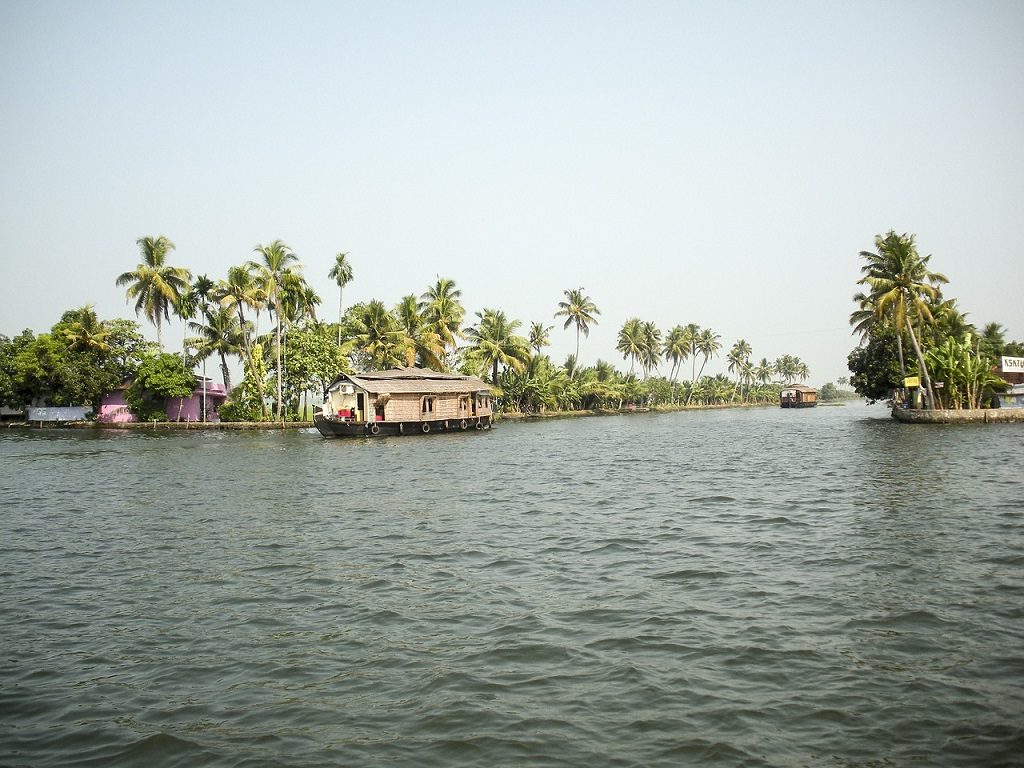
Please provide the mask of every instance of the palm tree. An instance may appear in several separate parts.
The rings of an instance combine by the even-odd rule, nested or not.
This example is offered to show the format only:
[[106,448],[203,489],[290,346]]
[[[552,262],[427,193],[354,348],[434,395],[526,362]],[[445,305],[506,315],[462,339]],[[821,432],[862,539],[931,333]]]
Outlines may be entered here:
[[672,393],[672,399],[675,403],[675,390],[680,366],[690,355],[685,330],[681,325],[677,325],[671,329],[666,337],[662,352],[672,365],[670,376],[673,384]]
[[393,314],[378,300],[373,300],[365,304],[358,305],[354,320],[357,326],[356,341],[359,350],[368,356],[370,366],[376,369],[384,369],[401,365],[405,360],[405,345],[402,338],[403,332]]
[[188,289],[179,294],[173,302],[173,308],[177,316],[183,321],[182,365],[188,366],[187,357],[188,341],[187,336],[188,324],[196,315],[199,305],[198,293],[189,285]]
[[949,281],[945,276],[927,269],[930,256],[923,257],[918,254],[913,235],[898,235],[892,229],[884,236],[880,235],[875,238],[876,253],[860,252],[866,263],[862,268],[863,276],[859,283],[867,286],[879,317],[890,317],[897,334],[908,332],[917,358],[923,386],[929,397],[929,406],[936,401],[923,352],[914,328],[914,319],[919,318],[924,322],[934,320],[928,302],[936,303],[940,296],[939,285]]
[[187,290],[191,274],[187,269],[169,266],[165,262],[168,252],[176,247],[169,239],[162,235],[156,238],[150,237],[139,238],[136,242],[144,260],[132,271],[123,273],[116,279],[116,286],[127,286],[126,300],[135,299],[135,310],[137,315],[141,314],[156,326],[158,346],[162,347],[161,327],[163,321],[170,322],[170,311],[179,295]]
[[550,345],[550,332],[555,326],[546,326],[541,322],[532,322],[529,335],[529,344],[535,351],[538,356],[543,348]]
[[465,315],[465,310],[460,301],[461,293],[454,280],[438,277],[437,282],[422,295],[420,307],[430,327],[440,338],[448,358],[443,368],[448,369],[455,353],[458,339],[464,338],[461,329]]
[[196,359],[202,361],[215,353],[219,355],[224,386],[228,392],[231,388],[230,372],[227,362],[227,355],[239,355],[243,352],[245,335],[237,314],[226,307],[218,306],[205,315],[205,322],[189,322],[189,328],[199,336],[189,340],[196,352]]
[[742,380],[749,366],[749,357],[752,352],[752,348],[747,341],[743,339],[739,339],[730,350],[727,356],[729,372],[737,374],[738,389],[742,389]]
[[[692,364],[691,377],[691,383],[695,383],[697,379],[696,370],[696,361],[699,350],[699,339],[701,331],[700,326],[694,323],[690,323],[683,328],[683,341],[687,351],[687,355],[691,360]],[[691,398],[688,395],[687,404]]]
[[258,312],[264,305],[266,298],[265,292],[254,277],[251,265],[231,266],[227,273],[227,280],[219,283],[213,293],[214,297],[222,306],[236,310],[240,326],[243,331],[246,360],[250,360],[252,355],[251,337],[259,330],[252,324],[247,322],[244,313],[246,307]]
[[275,315],[277,319],[276,339],[277,343],[276,355],[277,369],[276,375],[277,387],[276,419],[280,421],[282,417],[282,390],[281,339],[283,320],[282,291],[288,274],[300,267],[297,256],[279,239],[267,245],[257,245],[253,251],[261,255],[261,261],[250,261],[249,266],[257,275],[263,289],[272,302]]
[[347,260],[348,252],[339,252],[336,256],[336,260],[328,275],[329,278],[335,280],[339,289],[338,340],[338,346],[340,347],[342,343],[342,332],[341,327],[343,315],[343,305],[342,301],[343,293],[343,289],[353,278],[353,272],[351,264]]
[[627,319],[618,333],[616,350],[622,354],[624,359],[631,361],[630,374],[634,373],[635,362],[642,357],[644,347],[643,324],[639,318],[635,317]]
[[661,332],[652,321],[643,322],[641,327],[642,347],[641,359],[646,380],[651,370],[656,371],[661,361]]
[[566,299],[558,303],[559,309],[554,315],[555,318],[566,317],[563,329],[568,329],[571,324],[576,326],[576,360],[579,356],[580,333],[589,338],[589,326],[598,324],[596,317],[600,312],[591,298],[585,294],[584,289],[581,287],[577,289],[570,289],[563,291]]
[[491,368],[491,384],[499,386],[498,373],[499,365],[518,371],[522,371],[530,357],[528,341],[514,333],[522,324],[517,320],[509,320],[503,311],[485,308],[482,312],[475,313],[479,320],[476,326],[466,328],[466,335],[470,342],[469,354]]
[[71,322],[61,329],[61,334],[67,343],[69,350],[79,352],[107,352],[110,348],[110,344],[106,341],[110,333],[103,322],[99,320],[92,304],[87,304],[64,317]]
[[443,359],[445,355],[445,349],[440,337],[427,323],[421,311],[417,297],[411,293],[401,299],[394,312],[404,337],[403,342],[406,364],[410,366],[419,365],[437,370],[444,368]]
[[702,364],[696,378],[699,379],[710,357],[716,356],[718,351],[721,347],[720,340],[720,336],[709,329],[701,329],[696,338],[692,347],[694,350],[693,354],[700,353],[703,358]]

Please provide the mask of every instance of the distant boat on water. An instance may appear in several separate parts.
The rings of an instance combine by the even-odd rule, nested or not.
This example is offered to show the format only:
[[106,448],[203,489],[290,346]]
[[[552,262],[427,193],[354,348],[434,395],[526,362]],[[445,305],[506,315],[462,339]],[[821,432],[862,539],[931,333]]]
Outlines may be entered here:
[[817,405],[817,390],[804,385],[794,384],[783,388],[780,393],[780,406],[783,408],[802,408],[813,407]]

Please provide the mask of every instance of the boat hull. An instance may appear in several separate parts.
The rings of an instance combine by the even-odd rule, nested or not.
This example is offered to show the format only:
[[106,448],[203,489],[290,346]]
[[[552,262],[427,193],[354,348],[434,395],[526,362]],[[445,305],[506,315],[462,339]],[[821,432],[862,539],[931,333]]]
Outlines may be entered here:
[[324,437],[373,437],[438,434],[448,432],[474,432],[488,430],[492,427],[491,416],[476,417],[457,420],[447,419],[424,421],[388,422],[384,421],[372,422],[358,422],[326,418],[318,413],[314,418],[314,425]]
[[815,407],[817,403],[815,402],[782,402],[780,405],[781,408],[808,408]]

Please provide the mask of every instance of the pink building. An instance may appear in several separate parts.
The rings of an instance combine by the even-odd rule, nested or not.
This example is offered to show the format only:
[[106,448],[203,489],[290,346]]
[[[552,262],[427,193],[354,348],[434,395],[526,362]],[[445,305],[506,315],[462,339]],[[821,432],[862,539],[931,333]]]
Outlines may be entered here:
[[[220,418],[217,409],[227,400],[227,392],[222,384],[197,376],[197,384],[192,396],[188,398],[168,398],[165,410],[168,421],[211,422],[219,422]],[[116,423],[133,422],[138,419],[130,410],[123,395],[130,384],[126,383],[103,398],[96,420],[103,423]],[[206,419],[203,418],[203,409],[205,401]]]

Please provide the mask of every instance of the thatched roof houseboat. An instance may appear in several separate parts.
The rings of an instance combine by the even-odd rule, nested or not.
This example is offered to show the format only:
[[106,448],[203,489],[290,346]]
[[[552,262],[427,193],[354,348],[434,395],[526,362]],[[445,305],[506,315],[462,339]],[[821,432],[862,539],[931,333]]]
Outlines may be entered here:
[[780,406],[783,408],[797,408],[814,407],[817,403],[817,391],[810,387],[798,384],[786,385],[781,391],[780,396]]
[[324,404],[314,415],[314,425],[325,437],[393,435],[489,429],[492,421],[492,398],[490,386],[477,377],[446,374],[423,368],[405,367],[377,372],[340,375],[330,386]]

